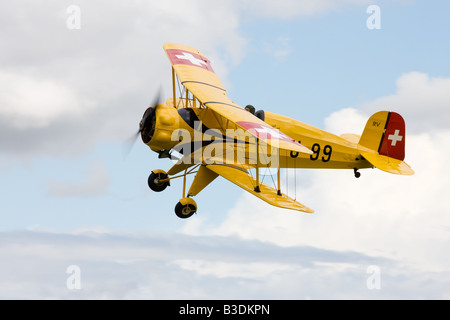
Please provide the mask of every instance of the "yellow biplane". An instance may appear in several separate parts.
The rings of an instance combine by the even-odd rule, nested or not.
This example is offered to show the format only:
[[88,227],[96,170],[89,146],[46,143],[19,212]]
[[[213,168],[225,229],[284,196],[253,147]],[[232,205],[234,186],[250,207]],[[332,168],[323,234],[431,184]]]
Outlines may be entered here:
[[[403,119],[398,113],[387,111],[380,111],[370,117],[361,136],[350,134],[338,136],[290,118],[266,111],[261,110],[254,112],[251,107],[244,109],[228,98],[226,91],[207,58],[198,50],[188,46],[169,43],[164,45],[164,49],[172,65],[172,78],[173,94],[164,104],[158,100],[145,111],[138,131],[144,143],[161,158],[170,158],[178,161],[166,172],[160,169],[152,171],[148,179],[148,185],[153,191],[162,192],[174,178],[183,178],[183,189],[182,196],[175,208],[176,215],[181,218],[188,218],[197,211],[197,205],[191,197],[195,196],[217,177],[221,176],[270,204],[275,206],[304,212],[313,213],[311,209],[307,207],[281,192],[280,168],[317,168],[352,169],[356,178],[360,176],[359,169],[375,167],[390,173],[405,175],[411,175],[415,172],[404,162],[405,138],[405,124]],[[261,182],[260,168],[273,168],[277,173],[277,179],[273,179],[273,187]],[[195,174],[192,184],[186,193],[186,175]],[[177,96],[177,86],[180,92]]]

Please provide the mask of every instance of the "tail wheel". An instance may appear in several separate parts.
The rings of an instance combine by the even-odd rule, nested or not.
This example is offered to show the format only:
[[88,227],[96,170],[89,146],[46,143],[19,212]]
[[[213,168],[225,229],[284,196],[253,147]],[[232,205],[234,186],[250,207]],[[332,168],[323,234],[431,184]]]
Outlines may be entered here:
[[161,170],[155,170],[153,171],[152,171],[148,178],[148,185],[150,189],[156,192],[160,192],[163,191],[166,187],[170,185],[170,181],[163,181],[168,178],[168,174]]
[[178,217],[184,219],[191,217],[197,210],[197,206],[194,200],[190,198],[182,198],[180,200],[175,207],[175,212]]

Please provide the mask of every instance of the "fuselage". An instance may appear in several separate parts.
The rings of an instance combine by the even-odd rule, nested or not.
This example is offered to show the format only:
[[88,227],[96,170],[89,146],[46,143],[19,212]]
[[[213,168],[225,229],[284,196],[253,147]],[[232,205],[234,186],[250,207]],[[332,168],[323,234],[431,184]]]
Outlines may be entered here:
[[355,135],[348,135],[348,138],[341,137],[294,119],[284,116],[269,112],[265,112],[265,122],[278,129],[302,144],[314,152],[312,155],[300,154],[293,152],[282,152],[280,156],[280,161],[281,167],[294,168],[329,168],[338,169],[369,168],[373,166],[360,156],[360,152],[358,148],[357,140],[359,137]]
[[[259,114],[267,124],[294,139],[311,150],[312,154],[300,153],[288,150],[271,148],[266,145],[260,145],[242,129],[208,108],[201,107],[193,107],[192,101],[188,101],[188,108],[185,100],[179,101],[177,107],[173,106],[172,99],[168,99],[166,104],[159,105],[156,109],[156,116],[155,131],[151,140],[146,144],[154,151],[160,153],[174,149],[185,156],[185,161],[210,164],[214,162],[241,165],[252,167],[306,168],[325,168],[342,169],[367,168],[373,166],[360,156],[356,136],[354,140],[341,137],[288,117],[265,111]],[[258,147],[259,152],[255,153]]]

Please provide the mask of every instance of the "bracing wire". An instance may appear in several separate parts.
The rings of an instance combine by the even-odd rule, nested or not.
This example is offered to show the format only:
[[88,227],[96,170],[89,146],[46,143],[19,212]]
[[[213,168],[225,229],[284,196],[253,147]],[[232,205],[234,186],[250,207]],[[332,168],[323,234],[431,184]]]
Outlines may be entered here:
[[297,177],[296,162],[294,158],[294,200],[296,200],[297,194]]
[[[181,85],[179,78],[177,76],[177,84],[180,95],[180,99],[178,99],[178,103],[180,103],[183,99],[183,93],[184,93],[186,89],[185,87]],[[178,105],[177,106],[178,108]]]

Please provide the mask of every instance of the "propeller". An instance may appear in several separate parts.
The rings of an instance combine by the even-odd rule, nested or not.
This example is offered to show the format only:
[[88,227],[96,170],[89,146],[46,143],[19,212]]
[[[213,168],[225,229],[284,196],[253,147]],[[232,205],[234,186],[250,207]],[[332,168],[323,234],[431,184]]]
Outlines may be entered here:
[[161,87],[155,98],[148,108],[146,109],[140,122],[138,131],[125,141],[124,154],[125,157],[130,153],[137,139],[141,134],[144,143],[148,143],[151,139],[154,133],[156,120],[156,110],[157,106],[161,103]]

